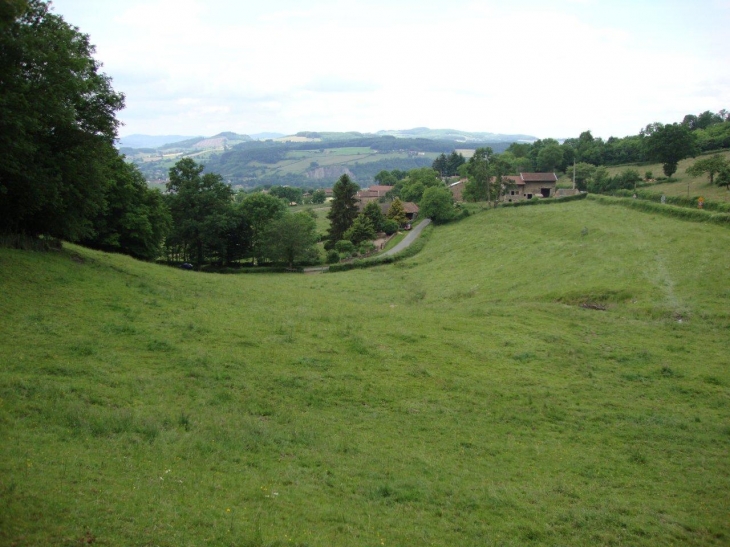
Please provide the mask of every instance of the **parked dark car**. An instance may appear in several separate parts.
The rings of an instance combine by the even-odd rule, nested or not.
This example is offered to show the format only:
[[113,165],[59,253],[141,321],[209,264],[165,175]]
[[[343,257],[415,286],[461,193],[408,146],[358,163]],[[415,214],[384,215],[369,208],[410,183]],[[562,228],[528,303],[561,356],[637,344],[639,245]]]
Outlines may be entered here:
[[188,263],[184,263],[180,265],[180,268],[186,270],[193,270],[194,268],[192,264]]

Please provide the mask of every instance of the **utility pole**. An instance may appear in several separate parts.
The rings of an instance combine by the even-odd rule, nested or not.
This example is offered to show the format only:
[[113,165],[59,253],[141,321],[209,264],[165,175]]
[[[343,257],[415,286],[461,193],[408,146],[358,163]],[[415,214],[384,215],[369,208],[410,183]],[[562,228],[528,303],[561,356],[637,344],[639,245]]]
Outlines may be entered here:
[[574,157],[573,174],[573,190],[575,190],[576,186],[576,164],[575,159]]

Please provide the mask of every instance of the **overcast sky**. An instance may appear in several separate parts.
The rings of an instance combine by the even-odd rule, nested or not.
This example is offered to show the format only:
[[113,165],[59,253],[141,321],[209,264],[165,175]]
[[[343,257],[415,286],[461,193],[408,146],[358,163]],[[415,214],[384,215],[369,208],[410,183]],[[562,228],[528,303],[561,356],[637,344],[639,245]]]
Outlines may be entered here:
[[91,37],[104,72],[113,78],[114,88],[127,96],[120,135],[153,134],[212,135],[225,130],[239,133],[317,131],[370,131],[426,127],[534,135],[538,137],[574,137],[587,128],[600,137],[635,135],[646,123],[680,121],[685,114],[730,109],[730,0],[512,0],[508,1],[414,0],[265,0],[53,0],[54,11]]

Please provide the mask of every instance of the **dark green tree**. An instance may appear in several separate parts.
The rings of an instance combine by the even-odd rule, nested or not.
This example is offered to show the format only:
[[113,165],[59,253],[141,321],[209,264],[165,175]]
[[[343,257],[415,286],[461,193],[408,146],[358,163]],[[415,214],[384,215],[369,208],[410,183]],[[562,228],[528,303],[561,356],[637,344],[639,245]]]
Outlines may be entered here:
[[729,164],[727,160],[718,154],[716,154],[710,157],[697,160],[693,165],[686,169],[686,173],[696,177],[706,173],[708,175],[710,184],[714,184],[714,176]]
[[281,199],[282,199],[288,203],[301,203],[303,198],[303,192],[301,188],[286,186],[272,186],[269,191],[270,194]]
[[304,212],[286,214],[270,223],[265,232],[264,245],[266,255],[273,260],[286,262],[289,268],[293,269],[295,263],[305,261],[317,261],[319,256],[316,247],[318,239],[316,232],[316,223],[312,216]]
[[384,170],[377,173],[374,177],[375,182],[381,185],[388,186],[394,186],[398,180],[394,174],[388,171]]
[[717,175],[716,182],[718,186],[725,186],[728,191],[730,191],[730,165],[727,165],[721,169]]
[[539,172],[552,172],[558,170],[562,163],[563,159],[563,151],[559,145],[552,144],[546,146],[541,149],[537,156],[537,168]]
[[248,195],[243,199],[238,208],[242,219],[241,232],[244,236],[244,244],[247,251],[244,255],[251,257],[255,262],[259,262],[264,256],[264,237],[269,224],[285,215],[287,208],[285,202],[273,195],[257,192]]
[[135,166],[124,161],[121,157],[117,156],[108,166],[108,182],[105,197],[105,206],[93,221],[94,235],[83,239],[83,243],[92,247],[128,254],[146,260],[153,260],[159,256],[163,240],[171,228],[171,216],[162,194],[157,190],[150,189],[141,173]]
[[405,210],[403,204],[399,198],[395,198],[390,207],[387,213],[387,218],[397,222],[399,226],[403,226],[407,222],[407,218]]
[[385,220],[386,220],[385,216],[382,212],[380,205],[374,201],[370,201],[365,207],[362,213],[364,215],[369,219],[375,231],[379,232],[383,231],[384,225]]
[[116,154],[113,144],[118,126],[115,114],[124,106],[123,95],[113,91],[109,77],[99,72],[100,64],[93,58],[94,48],[85,35],[49,11],[49,4],[38,0],[19,2],[5,0],[2,5],[0,33],[0,231],[36,235],[45,234],[72,240],[93,236],[93,221],[105,206],[106,167]]
[[201,176],[203,167],[190,158],[182,158],[170,169],[167,199],[173,221],[173,227],[167,242],[168,248],[172,251],[178,250],[185,257],[195,262],[198,267],[208,259],[221,261],[225,258],[228,235],[235,221],[232,204],[232,192],[230,186],[224,182],[220,175],[209,173]]
[[325,203],[326,199],[326,194],[324,190],[318,189],[320,190],[315,190],[312,194],[312,203],[315,204],[321,204]]
[[466,161],[462,154],[454,151],[447,157],[447,168],[446,172],[448,176],[455,176],[458,174],[458,170],[460,166],[465,164]]
[[670,178],[676,171],[678,162],[690,156],[695,156],[698,151],[694,134],[684,125],[675,123],[670,125],[654,124],[647,127],[645,145],[649,159],[662,163],[665,174]]
[[492,191],[490,162],[493,152],[491,148],[487,147],[483,148],[478,148],[467,163],[468,181],[465,185],[463,197],[468,201],[491,201]]
[[436,224],[444,223],[454,219],[455,215],[454,205],[452,193],[446,188],[442,187],[430,187],[424,191],[420,206],[420,214],[432,220]]
[[432,169],[437,172],[438,172],[441,177],[444,177],[448,175],[448,159],[444,153],[442,153],[436,158],[432,164]]
[[374,228],[369,218],[363,214],[360,214],[355,220],[350,228],[344,233],[343,238],[352,242],[355,246],[359,246],[361,243],[375,239],[376,233]]
[[359,188],[356,184],[352,182],[348,175],[343,174],[333,187],[333,199],[327,217],[330,221],[330,226],[327,237],[330,247],[338,241],[342,240],[345,232],[348,230],[358,215],[358,209],[356,195]]

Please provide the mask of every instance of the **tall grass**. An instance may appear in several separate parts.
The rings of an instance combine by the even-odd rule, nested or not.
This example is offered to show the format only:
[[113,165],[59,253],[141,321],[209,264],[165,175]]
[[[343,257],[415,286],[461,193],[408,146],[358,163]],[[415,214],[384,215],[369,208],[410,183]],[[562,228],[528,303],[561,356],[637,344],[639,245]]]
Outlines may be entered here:
[[687,222],[587,200],[544,207],[498,208],[434,229],[419,254],[391,265],[320,276],[226,276],[176,270],[69,245],[56,254],[0,249],[0,545],[613,545],[720,545],[728,543],[730,486],[730,375],[726,348],[730,326],[730,232],[712,224]]

